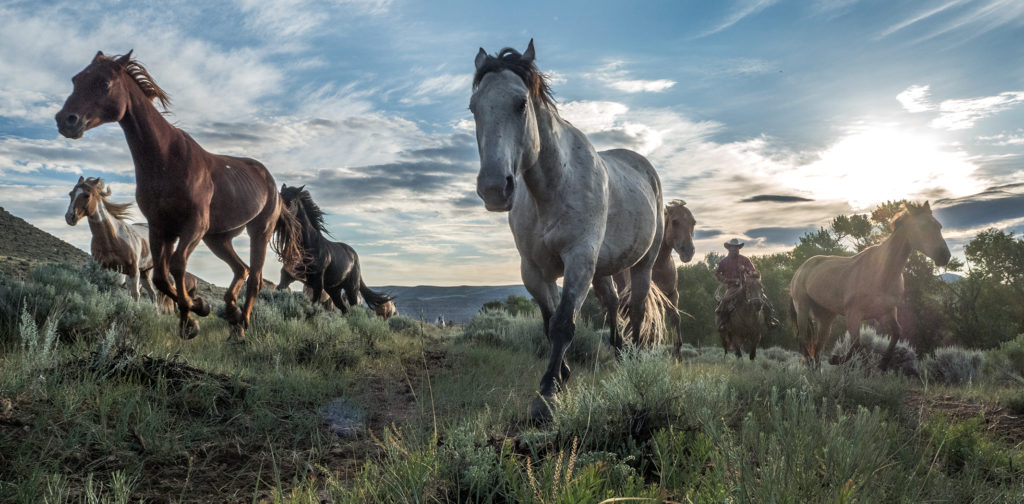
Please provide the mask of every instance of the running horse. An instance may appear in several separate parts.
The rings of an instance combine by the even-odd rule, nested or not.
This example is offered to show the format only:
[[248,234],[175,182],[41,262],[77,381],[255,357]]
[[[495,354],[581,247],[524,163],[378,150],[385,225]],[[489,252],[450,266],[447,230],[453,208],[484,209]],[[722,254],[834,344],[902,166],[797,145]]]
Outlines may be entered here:
[[149,272],[154,267],[148,243],[144,235],[149,235],[145,224],[130,224],[124,220],[129,214],[132,204],[128,203],[118,204],[108,199],[112,192],[103,179],[92,177],[87,178],[80,176],[76,184],[69,193],[70,201],[64,217],[68,225],[75,226],[82,218],[86,218],[92,235],[90,250],[92,257],[102,267],[116,272],[124,276],[132,298],[137,301],[140,297],[140,285],[145,287],[154,302],[158,302],[149,278]]
[[[197,336],[200,328],[189,312],[200,312],[209,305],[200,298],[193,299],[186,290],[174,287],[184,285],[188,259],[201,240],[232,269],[233,278],[225,294],[226,318],[232,325],[232,337],[242,340],[260,287],[267,246],[274,237],[273,247],[285,264],[298,263],[302,256],[297,224],[281,203],[273,177],[261,163],[251,159],[217,155],[207,152],[186,133],[168,122],[153,103],[158,99],[165,110],[169,103],[168,96],[130,52],[124,56],[108,57],[99,51],[88,66],[72,78],[73,90],[55,119],[60,133],[67,138],[78,139],[88,130],[108,122],[118,122],[124,132],[135,167],[137,205],[149,223],[149,240],[154,262],[153,282],[160,291],[176,300],[179,311],[179,335],[186,340]],[[233,249],[231,241],[245,229],[250,238],[250,264],[246,265]],[[247,277],[245,305],[240,309],[236,305],[237,295]]]
[[810,258],[796,270],[790,285],[791,302],[790,315],[795,320],[797,338],[804,342],[803,355],[816,364],[836,315],[844,315],[852,344],[845,356],[830,361],[837,364],[848,361],[860,347],[860,328],[863,320],[874,319],[880,322],[887,328],[891,338],[887,351],[880,364],[880,369],[886,369],[891,362],[901,330],[897,316],[897,307],[904,295],[903,272],[912,251],[921,251],[941,267],[949,262],[951,254],[941,232],[941,225],[933,216],[928,202],[921,205],[907,203],[904,209],[892,220],[892,233],[886,240],[851,257],[815,256]]
[[[535,51],[532,39],[524,54],[507,47],[493,57],[481,48],[475,58],[475,71],[470,109],[474,116],[481,165],[477,180],[477,193],[488,211],[509,212],[509,223],[521,260],[521,274],[524,285],[539,305],[551,348],[549,361],[540,383],[540,395],[530,404],[530,417],[537,422],[551,419],[550,399],[571,374],[564,355],[574,336],[576,319],[591,283],[602,298],[619,301],[612,275],[628,268],[633,294],[629,319],[635,336],[662,321],[647,311],[647,293],[658,288],[651,285],[651,273],[664,235],[661,182],[651,163],[637,153],[623,149],[597,152],[583,133],[559,116],[545,77],[535,65]],[[622,346],[622,337],[613,324],[610,341],[619,350]],[[555,280],[563,278],[561,297]]]
[[347,244],[328,240],[324,235],[329,234],[325,226],[323,213],[313,200],[305,186],[293,187],[282,185],[280,194],[288,213],[294,216],[301,229],[301,243],[306,256],[302,264],[291,267],[286,266],[281,269],[281,278],[276,289],[285,290],[295,279],[301,279],[305,285],[311,289],[310,300],[320,300],[325,292],[336,307],[345,315],[351,306],[356,306],[361,295],[369,307],[376,312],[383,305],[391,302],[391,297],[368,288],[363,281],[357,252]]
[[[691,211],[686,206],[685,201],[677,199],[666,204],[664,237],[652,270],[652,281],[665,296],[663,308],[669,319],[669,324],[674,330],[674,352],[678,356],[682,343],[682,321],[678,305],[679,298],[678,281],[678,271],[673,261],[672,252],[676,252],[683,263],[687,263],[693,258],[695,251],[693,240],[696,221]],[[613,276],[620,299],[620,309],[629,302],[628,278],[625,270]],[[608,318],[609,325],[615,322]]]
[[745,348],[751,361],[756,358],[756,350],[763,336],[762,327],[765,323],[763,286],[760,273],[748,273],[744,271],[740,279],[740,294],[733,299],[734,306],[730,311],[723,330],[718,331],[726,356],[732,350],[739,359]]

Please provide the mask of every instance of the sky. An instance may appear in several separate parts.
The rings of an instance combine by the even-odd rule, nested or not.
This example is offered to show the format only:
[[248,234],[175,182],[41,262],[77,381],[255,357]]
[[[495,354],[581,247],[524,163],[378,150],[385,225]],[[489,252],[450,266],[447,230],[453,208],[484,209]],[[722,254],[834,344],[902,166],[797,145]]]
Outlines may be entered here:
[[[88,225],[68,226],[62,218],[79,175],[104,177],[118,202],[134,200],[134,171],[123,133],[116,124],[102,125],[74,141],[59,136],[53,117],[72,88],[70,80],[100,50],[109,55],[133,52],[172,99],[167,118],[212,152],[253,157],[265,163],[279,184],[306,185],[326,213],[331,235],[357,249],[368,285],[491,285],[520,283],[519,262],[505,214],[487,212],[474,190],[479,161],[469,105],[474,57],[481,46],[492,55],[507,45],[522,51],[533,37],[538,67],[549,76],[560,114],[585,133],[598,149],[626,147],[646,155],[660,172],[666,200],[684,199],[697,217],[697,259],[734,237],[745,240],[747,255],[784,251],[837,215],[868,211],[883,200],[930,200],[954,255],[979,231],[991,227],[1024,233],[1024,2],[1017,0],[949,0],[909,2],[862,0],[583,1],[539,2],[356,0],[118,1],[58,2],[34,0],[0,2],[0,192],[0,207],[88,251]],[[201,244],[188,266],[195,274],[224,286],[231,272]],[[270,261],[264,275],[276,281],[279,263]],[[235,241],[241,256],[249,257],[245,235]]]

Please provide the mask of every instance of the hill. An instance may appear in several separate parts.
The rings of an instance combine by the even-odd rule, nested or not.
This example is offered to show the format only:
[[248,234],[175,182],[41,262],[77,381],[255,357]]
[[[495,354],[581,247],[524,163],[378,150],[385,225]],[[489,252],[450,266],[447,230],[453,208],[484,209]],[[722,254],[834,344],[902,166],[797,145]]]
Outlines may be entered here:
[[[0,207],[0,236],[4,237],[0,242],[0,273],[21,280],[27,280],[29,271],[34,267],[46,263],[56,262],[76,266],[81,266],[92,260],[90,254],[38,228]],[[199,293],[212,300],[221,299],[225,290],[197,277],[199,284]]]
[[425,321],[432,322],[440,315],[450,322],[465,322],[471,319],[485,302],[495,300],[504,300],[511,295],[531,297],[523,285],[488,286],[463,286],[443,287],[442,286],[391,286],[373,287],[374,290],[382,291],[392,296],[401,314],[417,319],[422,315]]

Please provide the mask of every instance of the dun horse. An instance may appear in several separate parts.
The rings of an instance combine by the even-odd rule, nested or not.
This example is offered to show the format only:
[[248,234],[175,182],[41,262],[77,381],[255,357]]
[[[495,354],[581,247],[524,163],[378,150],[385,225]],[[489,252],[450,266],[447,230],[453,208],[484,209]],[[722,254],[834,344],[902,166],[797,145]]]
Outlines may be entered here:
[[[328,233],[325,227],[323,213],[312,199],[310,193],[302,187],[290,187],[282,184],[280,195],[289,213],[295,217],[301,228],[301,240],[306,256],[302,264],[292,267],[282,267],[278,290],[286,289],[293,280],[300,279],[312,290],[311,299],[318,300],[325,291],[336,307],[344,313],[348,312],[349,306],[357,306],[360,293],[368,306],[376,312],[378,307],[391,302],[391,297],[368,288],[362,280],[358,256],[354,250],[346,244],[329,240],[323,235]],[[342,290],[347,300],[343,299]]]
[[[673,261],[672,252],[676,252],[683,263],[690,262],[695,252],[693,238],[696,221],[684,200],[673,200],[666,205],[664,238],[652,271],[652,281],[665,296],[663,308],[669,319],[670,326],[674,329],[674,352],[678,354],[682,344],[682,322],[678,304],[679,299],[678,282],[678,271]],[[620,298],[620,305],[628,305],[629,291],[626,270],[615,274],[614,279]]]
[[734,301],[736,304],[729,314],[724,330],[720,331],[720,336],[725,354],[733,351],[738,358],[742,356],[744,349],[748,352],[750,360],[754,360],[756,355],[756,349],[762,337],[762,326],[766,323],[763,311],[764,305],[763,287],[759,273],[745,274],[740,279],[742,292]]
[[[193,299],[186,290],[174,288],[185,284],[187,261],[201,239],[217,257],[228,263],[234,274],[225,295],[226,317],[233,326],[233,335],[242,340],[260,287],[267,246],[275,235],[274,247],[286,265],[300,262],[302,254],[298,239],[298,227],[291,215],[283,210],[273,177],[261,163],[251,159],[217,155],[207,152],[187,134],[169,123],[155,106],[152,100],[159,100],[165,108],[170,100],[142,65],[128,54],[111,58],[99,51],[90,64],[71,79],[75,88],[55,117],[60,134],[73,139],[81,138],[86,130],[111,122],[118,122],[124,132],[135,167],[137,204],[149,223],[149,240],[154,262],[153,282],[160,291],[177,300],[180,320],[179,335],[186,339],[195,337],[200,330],[189,312],[203,312],[209,304],[198,298]],[[250,236],[250,265],[246,264],[235,252],[230,242],[244,230]],[[246,298],[242,310],[236,306],[237,295],[248,275]]]
[[[633,294],[629,319],[635,336],[640,334],[643,322],[661,324],[660,318],[651,316],[645,306],[651,285],[651,272],[661,245],[663,230],[663,202],[660,180],[652,165],[639,154],[626,150],[597,151],[581,132],[559,116],[546,81],[534,62],[535,52],[532,40],[524,54],[507,47],[492,57],[481,48],[475,59],[475,71],[470,109],[474,116],[481,166],[477,179],[477,191],[488,211],[509,212],[509,222],[521,259],[521,273],[524,285],[539,305],[552,352],[540,385],[540,394],[529,407],[534,421],[550,419],[549,400],[571,373],[564,355],[575,334],[575,322],[590,283],[612,311],[617,308],[618,297],[612,275],[628,268]],[[621,336],[612,324],[612,342],[619,349],[622,345]],[[563,276],[561,297],[555,281]]]
[[941,234],[941,225],[932,215],[928,202],[922,205],[908,204],[903,212],[894,218],[892,235],[880,244],[868,248],[852,257],[816,256],[809,259],[796,270],[790,285],[791,301],[790,312],[796,323],[797,338],[804,342],[804,356],[817,362],[836,315],[844,315],[852,344],[846,355],[840,359],[834,359],[836,363],[848,361],[859,347],[861,322],[867,319],[875,319],[887,327],[892,339],[880,365],[883,370],[890,364],[901,331],[897,316],[897,307],[904,294],[903,272],[912,251],[921,251],[941,267],[949,262],[951,254]]
[[110,201],[111,190],[101,178],[85,178],[80,176],[76,184],[69,193],[70,201],[65,217],[67,224],[74,226],[83,218],[87,218],[92,237],[90,248],[92,256],[101,267],[115,271],[127,277],[127,284],[134,300],[138,300],[140,296],[140,284],[144,286],[154,302],[158,302],[149,278],[149,273],[153,266],[149,245],[144,235],[149,233],[144,224],[130,224],[123,219],[128,216],[132,203],[119,204]]

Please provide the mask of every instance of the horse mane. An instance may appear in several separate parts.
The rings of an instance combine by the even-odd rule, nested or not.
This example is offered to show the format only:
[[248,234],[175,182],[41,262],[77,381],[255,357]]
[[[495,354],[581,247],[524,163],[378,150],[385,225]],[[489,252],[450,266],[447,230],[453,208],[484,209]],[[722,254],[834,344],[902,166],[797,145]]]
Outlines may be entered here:
[[931,215],[931,211],[930,206],[927,202],[923,204],[917,204],[909,201],[904,203],[903,207],[901,210],[894,214],[891,220],[891,229],[895,230],[904,224],[907,220],[916,216],[924,214]]
[[298,199],[304,210],[310,222],[315,229],[324,234],[331,235],[326,228],[324,214],[317,204],[313,200],[308,190],[303,189],[299,192]]
[[539,71],[534,61],[526,59],[516,49],[505,47],[495,56],[488,55],[484,62],[474,75],[473,88],[475,89],[486,74],[504,70],[510,70],[522,79],[528,89],[531,96],[541,101],[552,108],[556,108],[552,92],[548,83],[546,75]]
[[682,207],[686,205],[685,201],[681,199],[674,199],[667,203],[665,207],[670,208]]
[[[122,66],[122,70],[133,80],[150,100],[159,100],[162,107],[166,110],[169,106],[171,101],[169,96],[154,80],[147,70],[138,60],[131,58],[127,63]],[[111,59],[116,60],[122,56],[116,56]]]
[[100,199],[108,213],[114,218],[120,220],[124,220],[130,217],[130,211],[132,207],[131,202],[121,204],[112,202],[108,198],[111,194],[111,190],[106,186],[105,182],[102,178],[94,177],[90,177],[75,185],[76,188],[81,187],[85,189]]

